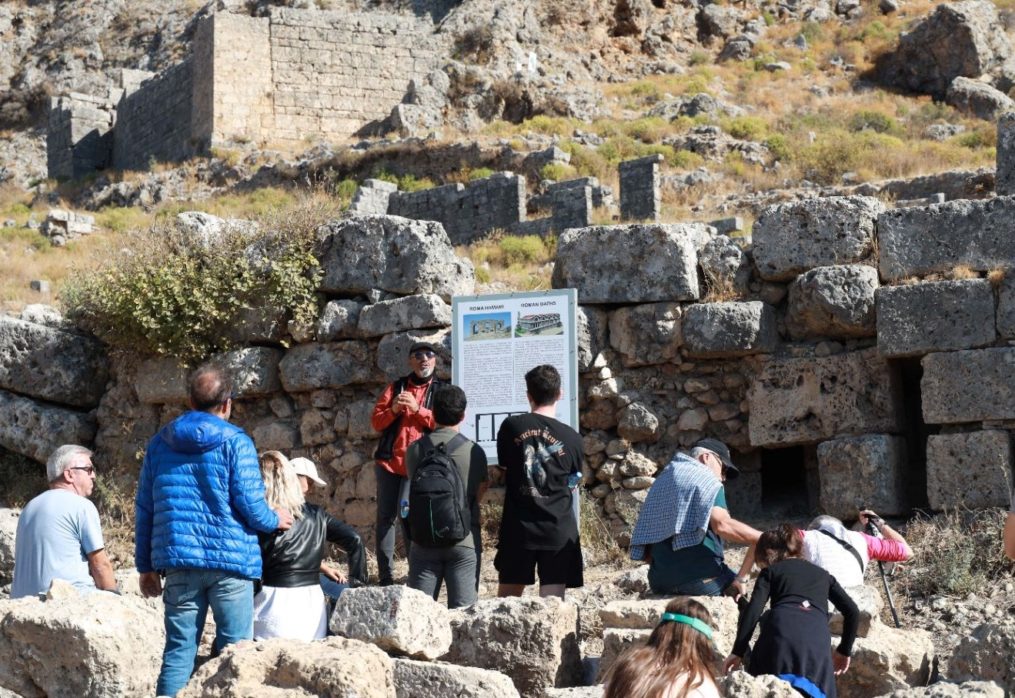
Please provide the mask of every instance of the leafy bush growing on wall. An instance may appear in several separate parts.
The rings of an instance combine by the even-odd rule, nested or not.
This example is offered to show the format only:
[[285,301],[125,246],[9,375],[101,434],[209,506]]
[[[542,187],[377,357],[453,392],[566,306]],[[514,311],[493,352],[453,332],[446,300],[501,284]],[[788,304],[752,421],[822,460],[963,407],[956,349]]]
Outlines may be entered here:
[[147,231],[137,233],[122,252],[97,270],[82,274],[65,288],[63,298],[69,317],[114,347],[148,355],[171,355],[187,360],[199,360],[234,345],[229,330],[237,325],[243,312],[250,308],[285,309],[288,318],[303,325],[315,322],[317,313],[317,290],[322,273],[314,252],[316,245],[315,229],[328,217],[322,207],[302,207],[259,221],[256,229],[227,228],[219,235],[201,238],[177,227],[175,223],[160,222]]

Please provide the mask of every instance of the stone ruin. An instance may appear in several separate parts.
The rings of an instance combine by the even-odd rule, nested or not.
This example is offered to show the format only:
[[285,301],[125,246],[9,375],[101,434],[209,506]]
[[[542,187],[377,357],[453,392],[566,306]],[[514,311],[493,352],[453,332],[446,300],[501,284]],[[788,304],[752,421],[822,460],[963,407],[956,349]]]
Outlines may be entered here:
[[411,81],[418,80],[437,67],[438,52],[432,24],[409,17],[373,12],[364,13],[273,8],[269,17],[253,17],[221,11],[202,19],[197,26],[189,57],[159,74],[123,70],[118,84],[100,96],[72,93],[52,99],[47,136],[47,163],[50,178],[76,178],[98,169],[146,170],[152,161],[179,161],[221,145],[250,142],[300,145],[306,139],[340,140],[352,136],[371,123],[385,119],[406,94]]

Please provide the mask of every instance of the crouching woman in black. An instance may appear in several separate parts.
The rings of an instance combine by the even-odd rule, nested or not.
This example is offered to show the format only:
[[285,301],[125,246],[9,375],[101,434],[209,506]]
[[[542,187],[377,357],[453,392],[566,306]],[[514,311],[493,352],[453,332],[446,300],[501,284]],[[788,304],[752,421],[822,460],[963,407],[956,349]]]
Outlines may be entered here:
[[[724,671],[739,667],[767,602],[771,600],[771,610],[763,620],[759,638],[751,654],[748,670],[751,675],[773,674],[792,684],[797,691],[811,698],[836,698],[835,674],[846,672],[850,663],[850,655],[857,630],[859,615],[856,605],[834,578],[822,569],[802,558],[802,537],[795,527],[784,524],[761,535],[756,548],[756,561],[763,569],[757,581],[749,606],[741,616],[732,653],[724,662]],[[836,650],[831,652],[831,637],[828,626],[828,600],[844,615],[843,634]]]

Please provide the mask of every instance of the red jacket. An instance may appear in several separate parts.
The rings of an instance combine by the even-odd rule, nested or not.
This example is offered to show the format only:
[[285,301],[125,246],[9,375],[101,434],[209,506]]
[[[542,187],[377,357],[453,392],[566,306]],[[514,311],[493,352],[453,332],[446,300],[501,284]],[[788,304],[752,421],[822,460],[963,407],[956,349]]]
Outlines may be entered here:
[[389,472],[404,477],[408,476],[404,461],[406,451],[409,445],[434,429],[436,424],[431,410],[422,406],[426,393],[433,384],[433,378],[425,383],[417,385],[411,380],[407,381],[406,390],[412,393],[420,407],[419,411],[413,415],[407,412],[396,414],[391,409],[395,396],[394,391],[397,381],[388,385],[375,404],[371,418],[371,425],[375,431],[382,431],[391,425],[397,417],[402,416],[392,449],[392,457],[388,460],[377,460],[378,464]]

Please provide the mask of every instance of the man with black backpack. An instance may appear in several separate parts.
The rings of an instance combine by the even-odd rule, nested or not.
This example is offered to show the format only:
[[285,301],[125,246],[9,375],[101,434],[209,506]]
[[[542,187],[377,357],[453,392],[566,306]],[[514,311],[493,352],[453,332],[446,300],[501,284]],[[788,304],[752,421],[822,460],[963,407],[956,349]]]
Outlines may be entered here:
[[409,586],[436,598],[443,578],[447,586],[449,609],[472,605],[478,597],[478,576],[481,547],[479,504],[487,487],[487,459],[483,449],[459,432],[459,426],[464,418],[467,403],[465,393],[457,386],[442,383],[432,389],[432,412],[438,428],[409,446],[405,460],[409,480],[408,501],[408,526],[412,543],[409,556]]
[[382,433],[375,455],[376,493],[376,537],[375,548],[378,564],[380,586],[393,584],[392,565],[395,541],[395,521],[398,516],[402,492],[406,482],[405,453],[410,444],[434,429],[435,423],[431,408],[432,388],[441,381],[435,377],[437,357],[434,346],[425,342],[416,342],[409,348],[408,361],[411,373],[388,385],[375,404],[370,421],[374,430]]

